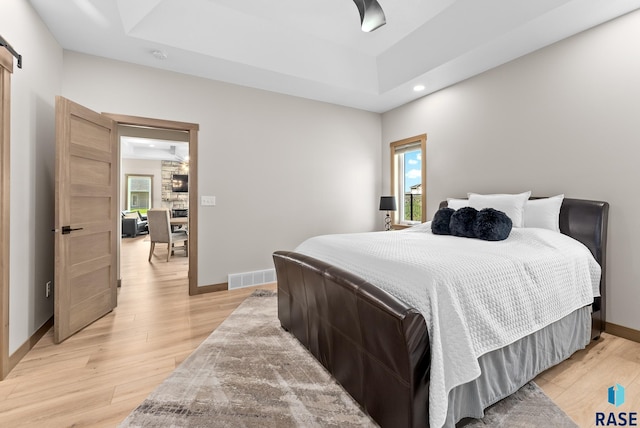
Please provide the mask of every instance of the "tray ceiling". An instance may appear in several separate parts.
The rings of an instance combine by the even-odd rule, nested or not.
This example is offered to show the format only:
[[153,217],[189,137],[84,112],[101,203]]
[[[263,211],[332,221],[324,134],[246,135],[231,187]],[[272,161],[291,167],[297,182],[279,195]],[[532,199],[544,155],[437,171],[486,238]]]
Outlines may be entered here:
[[[372,33],[361,32],[358,10],[352,0],[109,0],[29,0],[64,49],[276,92],[378,112],[383,112],[492,68],[640,7],[640,0],[380,0],[388,23]],[[418,93],[412,90],[419,83],[426,89]]]

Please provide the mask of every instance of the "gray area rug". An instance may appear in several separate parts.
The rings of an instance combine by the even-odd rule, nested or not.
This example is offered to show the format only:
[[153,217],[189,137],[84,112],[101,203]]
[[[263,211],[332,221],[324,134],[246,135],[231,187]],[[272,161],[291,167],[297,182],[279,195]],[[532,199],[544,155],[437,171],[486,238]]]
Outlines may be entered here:
[[572,428],[579,427],[533,382],[529,382],[515,393],[485,410],[485,417],[481,419],[466,419],[457,424],[456,428],[478,428],[482,427],[521,428],[537,427]]
[[[377,426],[295,338],[281,328],[277,316],[276,293],[259,290],[249,297],[136,409],[123,422],[120,427],[366,427]],[[465,421],[464,427],[534,427],[544,420],[545,426],[572,427],[577,426],[533,383],[529,383],[518,392],[488,409],[484,419]]]

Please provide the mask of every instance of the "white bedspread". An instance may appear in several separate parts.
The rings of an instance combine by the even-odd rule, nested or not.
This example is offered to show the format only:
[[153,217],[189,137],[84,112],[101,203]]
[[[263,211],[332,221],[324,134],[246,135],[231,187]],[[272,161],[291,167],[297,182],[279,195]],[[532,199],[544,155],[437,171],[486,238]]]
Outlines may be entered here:
[[514,228],[507,240],[496,242],[431,234],[430,222],[399,232],[381,232],[319,236],[306,240],[295,251],[324,261],[354,273],[421,311],[426,321],[431,343],[430,427],[442,427],[446,418],[448,393],[452,388],[477,378],[480,374],[477,357],[507,345],[567,315],[578,308],[592,303],[594,297],[599,295],[600,268],[588,249],[576,240],[553,231],[531,228]]

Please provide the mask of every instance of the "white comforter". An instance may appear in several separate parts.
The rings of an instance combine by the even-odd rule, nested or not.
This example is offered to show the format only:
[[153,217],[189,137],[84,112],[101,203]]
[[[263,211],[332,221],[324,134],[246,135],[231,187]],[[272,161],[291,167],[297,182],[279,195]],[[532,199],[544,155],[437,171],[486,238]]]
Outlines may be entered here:
[[430,337],[432,358],[430,386],[430,427],[443,427],[447,412],[447,395],[452,388],[477,378],[481,373],[476,359],[486,353],[505,346],[565,316],[579,308],[592,303],[594,297],[599,295],[600,268],[588,249],[576,240],[553,231],[531,228],[514,228],[507,240],[496,242],[432,234],[429,222],[400,232],[381,232],[319,236],[306,240],[295,251],[322,260],[358,275],[421,311],[426,321]]

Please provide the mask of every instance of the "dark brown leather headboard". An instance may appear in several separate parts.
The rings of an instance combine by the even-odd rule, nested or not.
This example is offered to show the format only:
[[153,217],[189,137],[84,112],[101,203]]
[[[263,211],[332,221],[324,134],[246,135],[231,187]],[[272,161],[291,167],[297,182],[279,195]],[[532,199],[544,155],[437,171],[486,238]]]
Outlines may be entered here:
[[603,267],[603,276],[606,263],[606,250],[608,215],[609,205],[607,202],[565,198],[562,205],[560,213],[560,228],[561,232],[579,241],[589,248],[597,262]]
[[[573,238],[584,244],[589,249],[600,266],[602,271],[600,287],[601,298],[596,298],[593,306],[594,314],[594,326],[600,331],[604,331],[605,309],[604,300],[606,288],[606,255],[607,233],[609,204],[607,202],[568,198],[564,198],[559,217],[560,232]],[[447,206],[447,201],[440,202],[440,208]],[[537,199],[535,196],[530,199]]]

